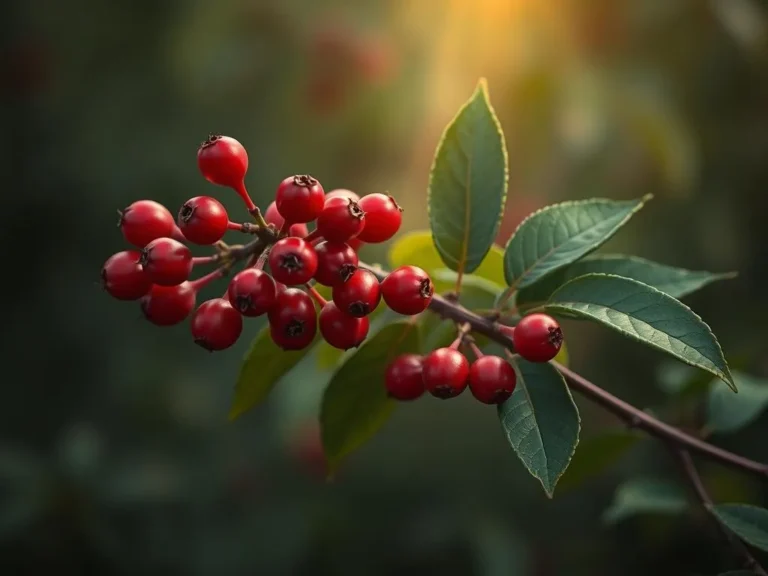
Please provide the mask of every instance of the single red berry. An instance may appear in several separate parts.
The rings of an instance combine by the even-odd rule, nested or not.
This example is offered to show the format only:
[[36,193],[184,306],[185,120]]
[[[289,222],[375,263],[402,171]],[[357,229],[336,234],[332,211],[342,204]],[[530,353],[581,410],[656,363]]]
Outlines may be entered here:
[[149,243],[157,238],[173,236],[176,225],[172,215],[163,205],[151,200],[141,200],[131,204],[123,210],[118,212],[120,216],[118,224],[126,241],[140,248],[144,247]]
[[339,309],[353,317],[363,317],[373,312],[380,302],[381,296],[379,281],[374,274],[367,270],[358,268],[346,281],[333,287],[332,294],[333,301]]
[[142,250],[139,262],[154,284],[165,286],[174,286],[180,284],[188,279],[193,266],[192,254],[187,246],[171,238],[160,238],[151,242]]
[[508,399],[514,391],[516,383],[516,374],[509,362],[497,356],[486,355],[475,360],[470,367],[469,380],[470,391],[476,399],[485,404],[499,404]]
[[389,308],[398,313],[405,315],[414,315],[423,312],[430,304],[434,291],[434,287],[430,278],[426,272],[420,268],[413,266],[403,266],[391,272],[382,282],[381,287],[382,297]]
[[308,347],[314,339],[317,329],[317,313],[311,297],[301,290],[294,288],[288,288],[278,293],[275,304],[268,314],[271,338],[279,347],[285,350],[299,350]]
[[522,357],[531,362],[548,362],[556,356],[562,346],[563,334],[558,322],[550,316],[542,313],[536,313],[523,317],[515,327],[512,335],[515,351]]
[[314,275],[318,266],[318,260],[314,248],[307,242],[300,238],[294,237],[285,237],[274,244],[268,258],[271,272],[275,280],[290,286],[295,286],[307,283]]
[[297,175],[286,178],[282,181],[277,190],[275,202],[278,211],[283,218],[291,223],[306,223],[317,219],[324,206],[324,191],[320,183],[310,175]]
[[277,292],[277,288],[275,282],[271,276],[262,270],[254,268],[248,268],[241,271],[232,278],[227,291],[229,301],[233,307],[245,316],[253,317],[262,315],[269,311],[275,303]]
[[354,200],[337,197],[327,201],[317,220],[317,233],[328,241],[345,242],[356,236],[365,228],[365,214]]
[[229,302],[222,298],[216,298],[205,302],[198,307],[191,319],[191,330],[195,343],[210,351],[219,351],[230,347],[236,342],[242,332],[243,322],[241,314],[231,306]]
[[366,215],[366,221],[365,226],[358,236],[361,241],[369,243],[379,243],[390,239],[400,228],[402,221],[402,210],[393,197],[384,194],[376,193],[363,196],[358,203],[360,207]]
[[385,384],[388,396],[396,400],[407,401],[416,399],[423,395],[425,391],[425,387],[423,379],[423,357],[415,354],[403,354],[390,363],[385,372]]
[[352,274],[357,270],[358,260],[358,255],[348,244],[326,241],[315,246],[315,251],[317,255],[318,265],[314,278],[319,283],[325,286],[332,287],[342,283],[349,279]]
[[461,352],[452,348],[440,348],[427,355],[423,361],[423,382],[427,391],[437,398],[446,399],[457,396],[462,393],[467,386],[470,369],[469,362]]
[[152,281],[139,263],[141,253],[137,251],[121,251],[111,256],[104,264],[101,271],[101,279],[103,288],[113,297],[119,300],[136,300],[142,297],[151,289]]
[[231,137],[218,135],[210,135],[200,146],[197,153],[197,161],[199,169],[204,178],[214,184],[240,189],[248,169],[248,154],[240,142]]
[[[278,231],[281,229],[285,222],[285,220],[277,210],[276,203],[273,201],[268,207],[264,217],[266,222],[275,226]],[[302,238],[308,235],[308,229],[305,223],[291,224],[288,234],[290,236],[294,236]]]
[[187,281],[175,286],[165,286],[153,285],[149,293],[140,300],[141,310],[147,319],[154,324],[160,326],[168,326],[180,323],[191,313],[195,306],[196,300],[196,291],[192,283]]
[[364,340],[368,334],[370,323],[368,317],[356,318],[344,313],[332,302],[327,302],[319,313],[319,326],[321,334],[327,343],[336,348],[344,350],[358,347]]
[[329,192],[325,194],[325,201],[327,205],[328,200],[335,198],[341,198],[350,199],[356,202],[360,201],[360,197],[354,192],[350,190],[344,189],[336,189]]
[[220,241],[228,229],[229,218],[225,208],[219,201],[211,197],[203,196],[198,196],[187,201],[180,209],[177,220],[179,226],[185,238],[193,243],[201,245],[210,245]]

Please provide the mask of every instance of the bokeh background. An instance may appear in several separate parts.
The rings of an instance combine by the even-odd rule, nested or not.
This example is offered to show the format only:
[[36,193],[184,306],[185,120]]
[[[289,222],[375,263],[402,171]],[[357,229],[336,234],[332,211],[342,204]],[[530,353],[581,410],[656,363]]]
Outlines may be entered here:
[[[717,271],[739,270],[738,279],[709,287],[688,300],[719,335],[728,356],[754,374],[766,376],[768,240],[764,223],[768,200],[768,4],[760,0],[377,0],[311,2],[306,0],[11,0],[0,8],[3,142],[0,223],[4,264],[0,393],[0,574],[30,574],[239,576],[244,575],[647,575],[712,574],[736,564],[699,518],[636,518],[608,528],[600,520],[619,481],[636,474],[673,478],[676,470],[661,445],[646,441],[600,478],[548,500],[506,444],[494,413],[465,397],[446,404],[425,400],[402,407],[376,438],[348,460],[333,484],[324,483],[316,426],[317,405],[329,374],[311,363],[279,386],[266,404],[230,424],[226,417],[240,360],[260,325],[252,321],[236,348],[210,355],[193,345],[186,325],[162,330],[143,322],[136,306],[111,301],[96,283],[102,261],[123,246],[114,211],[139,198],[154,198],[175,210],[190,196],[214,193],[236,215],[240,206],[234,193],[203,182],[194,164],[197,145],[211,131],[241,140],[250,152],[248,188],[264,207],[283,176],[311,172],[328,188],[394,193],[406,209],[404,231],[425,227],[427,174],[441,130],[484,75],[507,136],[511,162],[510,194],[499,242],[503,244],[525,214],[550,202],[594,196],[629,199],[651,192],[657,197],[608,246],[678,266]],[[643,407],[658,407],[665,399],[654,380],[661,365],[659,356],[587,324],[566,324],[573,366],[623,398]],[[764,487],[718,466],[701,467],[716,498],[762,502]],[[713,439],[746,455],[768,461],[765,420],[730,438]],[[586,437],[619,423],[579,400]],[[664,415],[690,424],[689,407],[674,405]],[[365,247],[365,259],[383,262],[386,248]]]

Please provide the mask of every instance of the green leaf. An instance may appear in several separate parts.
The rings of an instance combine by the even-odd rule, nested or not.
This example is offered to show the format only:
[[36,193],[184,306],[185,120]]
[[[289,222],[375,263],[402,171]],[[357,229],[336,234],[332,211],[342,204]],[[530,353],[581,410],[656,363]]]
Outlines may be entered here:
[[580,259],[596,249],[613,236],[652,196],[648,195],[640,199],[629,201],[615,201],[604,199],[594,199],[556,204],[533,213],[520,224],[506,246],[504,263],[506,280],[509,287],[507,294],[531,285],[547,275]]
[[581,440],[567,470],[558,484],[561,490],[573,488],[579,485],[589,478],[598,475],[619,461],[641,438],[637,433],[623,431],[615,431]]
[[517,363],[518,377],[517,387],[511,397],[498,408],[499,417],[505,434],[510,444],[530,473],[540,481],[547,495],[551,498],[558,480],[567,468],[578,442],[580,427],[580,419],[577,408],[562,376],[552,365],[532,363],[519,359]]
[[345,361],[333,376],[323,396],[320,418],[323,442],[330,470],[335,470],[342,459],[372,437],[388,419],[395,405],[387,396],[384,381],[384,375],[387,365],[399,354],[419,352],[419,336],[417,324],[409,321],[399,321],[383,327],[376,335],[369,339]]
[[707,325],[685,305],[663,292],[637,281],[617,276],[602,274],[589,274],[570,281],[557,290],[544,308],[550,313],[591,320],[613,329],[621,334],[664,352],[688,364],[705,370],[723,380],[736,392],[736,387],[718,341]]
[[639,514],[652,514],[673,515],[678,514],[686,510],[688,506],[688,501],[685,494],[681,488],[674,484],[661,480],[646,478],[641,478],[628,481],[617,488],[611,506],[603,513],[603,521],[607,524],[614,524],[620,521]]
[[[459,301],[465,307],[472,310],[493,308],[496,299],[502,290],[501,286],[483,278],[473,275],[468,275],[463,278]],[[456,286],[457,273],[444,267],[434,271],[431,275],[436,293],[442,293],[452,289]]]
[[239,373],[229,414],[229,419],[233,420],[263,401],[277,382],[304,358],[312,348],[311,346],[299,351],[282,351],[272,340],[269,333],[269,327],[264,327],[254,340],[250,349],[246,354]]
[[499,227],[506,199],[508,180],[508,159],[502,130],[490,102],[485,79],[481,79],[473,95],[462,107],[457,115],[446,128],[438,145],[429,178],[428,197],[428,209],[433,241],[436,248],[446,266],[460,274],[471,273],[478,268],[493,244]]
[[[316,364],[319,370],[331,370],[340,364],[343,359],[348,355],[355,353],[355,350],[341,350],[330,345],[325,340],[321,340],[317,345],[316,358]],[[384,326],[388,323],[398,319],[402,319],[402,316],[394,313],[387,307],[380,305],[368,316],[370,324],[369,331],[367,338],[370,339]],[[331,296],[331,292],[329,288],[315,285],[319,292],[321,288],[329,292],[326,298],[330,300]]]
[[612,274],[637,280],[679,299],[713,282],[736,277],[736,273],[715,273],[704,271],[695,271],[668,266],[637,257],[617,254],[590,256],[548,275],[517,293],[516,302],[518,309],[522,311],[543,304],[562,285],[574,278],[592,273]]
[[710,387],[707,401],[707,427],[711,432],[720,433],[732,433],[755,421],[768,406],[768,381],[760,379],[738,372],[732,373],[740,394],[735,395],[721,387],[717,386]]
[[764,551],[768,551],[768,510],[759,507],[743,504],[720,504],[714,506],[712,511],[720,522],[745,542]]

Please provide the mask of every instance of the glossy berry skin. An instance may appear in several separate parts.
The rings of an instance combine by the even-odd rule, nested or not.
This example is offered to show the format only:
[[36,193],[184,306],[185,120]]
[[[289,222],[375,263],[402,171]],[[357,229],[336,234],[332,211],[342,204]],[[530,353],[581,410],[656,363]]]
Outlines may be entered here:
[[262,270],[254,268],[247,268],[235,275],[230,282],[227,293],[228,300],[236,311],[245,316],[254,317],[267,313],[275,303],[277,295],[276,283],[271,276]]
[[172,238],[159,238],[149,243],[142,251],[139,262],[154,284],[164,286],[174,286],[180,284],[188,279],[193,266],[192,254],[188,247]]
[[352,191],[347,189],[336,189],[329,192],[325,194],[325,203],[334,198],[341,198],[350,199],[356,202],[358,202],[360,199],[359,195]]
[[231,347],[237,340],[242,332],[243,322],[241,314],[231,306],[228,300],[217,298],[205,302],[198,307],[191,319],[191,331],[195,343],[209,351],[219,351]]
[[402,209],[392,197],[384,194],[375,193],[362,197],[358,203],[360,207],[366,214],[366,225],[357,237],[361,241],[369,243],[378,243],[386,241],[393,237],[400,227],[402,222]]
[[248,154],[240,142],[231,137],[218,135],[211,135],[200,146],[197,153],[198,168],[205,179],[212,183],[237,189],[241,187],[248,168]]
[[515,351],[522,357],[531,362],[548,362],[556,356],[562,346],[563,334],[558,322],[550,316],[542,313],[535,313],[523,317],[515,327],[512,335]]
[[317,233],[328,241],[337,242],[345,242],[356,236],[365,228],[365,214],[356,202],[350,199],[336,198],[327,201],[317,220]]
[[142,248],[157,238],[173,236],[176,226],[173,216],[163,205],[151,200],[141,200],[133,203],[120,212],[119,226],[126,241],[135,246]]
[[514,391],[516,384],[516,375],[512,366],[501,357],[487,355],[479,358],[471,364],[469,378],[469,388],[474,397],[481,402],[487,404],[499,404],[508,399]]
[[152,323],[159,326],[170,326],[182,322],[194,309],[196,301],[196,292],[193,285],[188,281],[175,286],[164,286],[154,285],[148,294],[140,300],[141,309],[145,317]]
[[423,395],[425,391],[425,387],[423,379],[423,357],[415,354],[403,354],[390,363],[385,372],[385,384],[388,396],[396,400],[405,401],[415,400]]
[[470,369],[469,363],[465,356],[457,350],[450,348],[440,348],[427,355],[423,361],[423,382],[427,391],[437,398],[446,399],[457,396],[463,392],[467,386]]
[[218,200],[207,196],[200,196],[191,199],[184,203],[179,212],[177,219],[178,225],[186,239],[198,245],[210,245],[220,241],[228,229],[229,219],[225,208]]
[[368,334],[370,323],[368,317],[356,318],[342,312],[338,308],[333,302],[327,302],[319,313],[319,328],[322,336],[328,344],[338,349],[345,350],[358,347],[364,340]]
[[375,310],[381,300],[380,285],[376,276],[367,270],[358,268],[346,281],[333,287],[332,294],[333,301],[341,311],[354,317],[365,317]]
[[305,348],[311,344],[317,332],[317,313],[311,297],[301,290],[294,288],[287,288],[279,292],[275,304],[268,314],[270,326],[270,335],[275,344],[284,350],[299,350]]
[[110,257],[103,266],[101,272],[101,280],[103,288],[113,297],[119,300],[129,301],[139,299],[149,291],[152,285],[151,280],[139,263],[141,252],[131,250],[118,252]]
[[403,266],[391,272],[382,282],[381,287],[382,297],[389,308],[400,314],[407,315],[413,315],[421,313],[430,305],[434,292],[434,287],[430,278],[426,272],[420,268],[413,266]]
[[332,287],[343,283],[350,278],[353,273],[357,270],[357,266],[359,261],[357,253],[346,243],[338,243],[325,241],[315,246],[318,264],[314,277],[317,282],[325,286]]
[[300,238],[294,237],[285,237],[274,244],[268,258],[270,269],[275,280],[289,286],[295,286],[307,283],[314,275],[318,266],[318,259],[314,248],[307,242]]
[[[274,225],[278,231],[281,229],[285,222],[285,220],[277,210],[276,203],[273,201],[268,207],[264,215],[265,221],[269,224]],[[304,237],[308,235],[308,229],[305,223],[291,224],[288,234],[289,236]]]
[[282,181],[278,187],[275,200],[277,209],[281,216],[290,223],[306,223],[317,219],[324,207],[325,195],[321,185],[314,177],[307,175],[298,175],[289,177]]

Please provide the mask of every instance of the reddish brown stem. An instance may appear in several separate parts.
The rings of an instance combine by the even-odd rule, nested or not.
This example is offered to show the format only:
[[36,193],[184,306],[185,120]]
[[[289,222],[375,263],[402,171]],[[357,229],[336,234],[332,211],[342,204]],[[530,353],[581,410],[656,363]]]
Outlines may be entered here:
[[318,292],[314,286],[307,284],[306,288],[311,297],[315,300],[320,307],[324,307],[327,303],[327,300]]
[[242,182],[234,189],[237,193],[244,201],[249,212],[253,213],[257,208],[253,202],[247,190],[244,182]]
[[192,259],[193,266],[209,264],[215,262],[219,260],[219,255],[212,255],[214,256],[194,257]]
[[196,292],[200,290],[209,284],[213,281],[223,277],[225,274],[224,268],[218,268],[218,269],[204,276],[194,280],[190,281],[190,283]]

